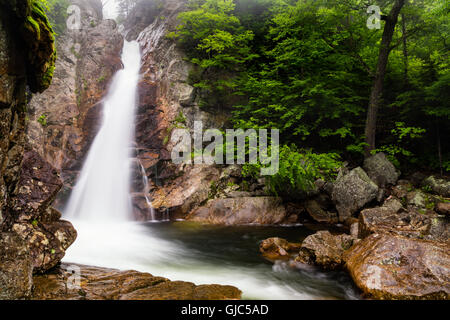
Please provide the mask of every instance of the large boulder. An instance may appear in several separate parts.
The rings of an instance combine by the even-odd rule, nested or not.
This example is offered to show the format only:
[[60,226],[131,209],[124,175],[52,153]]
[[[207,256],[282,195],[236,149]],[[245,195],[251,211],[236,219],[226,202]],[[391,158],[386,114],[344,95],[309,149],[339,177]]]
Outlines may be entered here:
[[207,222],[213,224],[240,225],[238,224],[280,224],[286,217],[286,210],[280,198],[274,197],[244,197],[240,198],[213,199],[209,201],[206,206],[198,208],[186,218],[193,221]]
[[278,259],[286,259],[290,257],[294,252],[297,253],[301,246],[301,244],[295,243],[291,243],[284,239],[276,237],[272,237],[264,240],[260,243],[259,249],[263,256],[271,260]]
[[429,177],[422,181],[423,186],[427,186],[428,187],[435,193],[444,197],[450,197],[450,180],[440,179],[433,176],[429,176]]
[[351,247],[343,256],[345,265],[356,284],[364,293],[368,297],[378,299],[450,299],[450,248],[448,244],[432,241],[406,238],[400,235],[380,234],[373,234]]
[[76,231],[70,222],[62,220],[45,223],[36,220],[32,223],[15,223],[12,228],[28,246],[30,255],[32,260],[33,272],[43,272],[52,268],[58,264],[64,256],[66,250],[75,240],[77,235]]
[[378,153],[365,159],[363,167],[370,179],[375,182],[378,186],[383,188],[388,185],[394,185],[397,181],[400,174],[395,168],[393,164],[388,160],[384,153]]
[[414,211],[409,211],[397,212],[388,207],[377,207],[363,210],[360,214],[359,218],[358,233],[358,238],[364,238],[374,233],[383,233],[401,235],[410,238],[446,241],[450,240],[450,225],[447,220],[442,218],[435,214],[424,214]]
[[26,242],[24,241],[14,233],[0,233],[0,300],[11,299],[22,299],[27,298],[30,296],[33,283],[32,280],[32,274],[33,268],[31,259]]
[[349,172],[348,174],[339,176],[334,184],[332,195],[332,198],[336,205],[339,215],[339,219],[341,222],[345,220],[358,210],[376,198],[378,194],[378,187],[359,166]]
[[318,232],[305,238],[301,246],[299,254],[294,261],[309,264],[313,264],[325,269],[331,270],[340,268],[344,264],[342,259],[344,251],[350,248],[353,244],[355,239],[349,235],[345,234],[337,235],[333,235],[328,231],[318,231]]
[[37,300],[233,300],[240,299],[242,293],[237,287],[213,284],[209,285],[196,285],[190,282],[175,281],[145,273],[130,270],[122,271],[112,269],[70,264],[64,264],[46,274],[34,276],[34,287],[32,299]]

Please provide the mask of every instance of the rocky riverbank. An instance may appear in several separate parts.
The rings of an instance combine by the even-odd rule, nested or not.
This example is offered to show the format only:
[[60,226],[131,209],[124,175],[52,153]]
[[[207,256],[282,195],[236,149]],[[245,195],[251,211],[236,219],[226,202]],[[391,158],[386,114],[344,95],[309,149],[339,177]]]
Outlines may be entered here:
[[[344,269],[348,271],[355,283],[362,291],[365,297],[377,299],[450,299],[450,226],[448,206],[448,193],[450,184],[447,180],[415,174],[408,180],[397,180],[399,175],[391,164],[381,153],[366,160],[365,165],[367,173],[359,167],[339,176],[332,188],[331,197],[337,212],[328,216],[338,216],[349,228],[349,234],[333,234],[327,231],[320,231],[306,238],[301,244],[292,244],[283,239],[275,238],[265,239],[260,246],[260,250],[263,255],[271,259],[288,259],[292,267],[300,267],[304,264],[313,265],[325,270]],[[327,215],[325,209],[318,204],[313,207],[318,211],[314,211],[309,204],[306,210],[312,219],[323,222],[323,217]]]
[[[196,285],[190,282],[176,281],[171,281],[165,278],[130,270],[126,271],[73,264],[64,264],[43,275],[35,275],[33,279],[34,283],[34,288],[31,299],[36,300],[233,300],[240,299],[242,292],[233,286],[211,285]],[[76,278],[79,273],[80,278]]]
[[28,101],[32,94],[41,92],[48,88],[53,76],[56,55],[54,33],[40,6],[33,1],[20,0],[14,1],[0,1],[0,81],[0,224],[0,299],[9,299],[26,298],[30,296],[32,287],[32,274],[45,271],[55,266],[65,254],[65,250],[72,244],[76,237],[76,232],[69,222],[60,220],[61,214],[50,206],[62,185],[58,172],[28,145],[26,137]]

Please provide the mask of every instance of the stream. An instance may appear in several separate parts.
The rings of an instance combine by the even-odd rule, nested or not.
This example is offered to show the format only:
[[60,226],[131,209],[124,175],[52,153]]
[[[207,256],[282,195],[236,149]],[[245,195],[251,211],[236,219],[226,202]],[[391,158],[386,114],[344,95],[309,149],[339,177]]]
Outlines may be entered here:
[[198,285],[215,283],[235,286],[243,291],[243,299],[359,299],[359,292],[345,272],[336,272],[332,271],[322,272],[313,267],[305,266],[300,269],[290,267],[285,261],[279,261],[274,264],[263,258],[259,252],[259,241],[274,236],[282,237],[290,241],[298,241],[315,232],[303,226],[283,227],[255,226],[213,226],[184,221],[169,222],[129,223],[116,224],[112,223],[94,224],[90,222],[72,220],[79,234],[77,240],[68,250],[63,261],[69,263],[77,263],[122,269],[131,269],[177,280],[193,282]]

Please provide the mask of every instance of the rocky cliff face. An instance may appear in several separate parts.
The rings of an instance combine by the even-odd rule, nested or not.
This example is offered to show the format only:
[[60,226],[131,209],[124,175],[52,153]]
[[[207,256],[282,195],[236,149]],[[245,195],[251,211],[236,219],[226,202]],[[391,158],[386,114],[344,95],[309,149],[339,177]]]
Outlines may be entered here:
[[[205,128],[224,128],[230,116],[226,111],[209,112],[200,108],[200,93],[190,84],[189,75],[193,67],[173,41],[165,36],[176,27],[178,13],[185,9],[185,0],[157,1],[139,1],[123,26],[126,40],[136,40],[141,44],[142,56],[141,79],[139,83],[139,100],[136,117],[134,170],[132,187],[134,214],[137,220],[147,220],[151,217],[150,198],[159,218],[170,214],[174,217],[183,217],[212,198],[211,191],[213,185],[224,187],[239,180],[239,173],[232,176],[223,171],[224,167],[207,165],[173,165],[170,155],[173,145],[171,138],[173,129],[183,127],[192,130],[194,121],[202,121]],[[101,99],[105,95],[112,76],[121,66],[120,56],[123,40],[115,23],[110,20],[102,20],[99,0],[80,1],[70,0],[81,8],[82,15],[82,30],[72,30],[59,37],[57,46],[59,54],[56,64],[53,83],[44,93],[34,96],[30,103],[29,112],[28,140],[33,149],[57,169],[63,180],[63,187],[54,205],[58,208],[62,208],[69,195],[92,141],[98,130],[101,114]],[[252,194],[241,194],[246,197]]]
[[52,79],[56,54],[54,46],[54,34],[41,7],[36,2],[27,0],[7,1],[1,0],[0,8],[0,158],[0,299],[17,298],[25,298],[30,295],[32,284],[32,273],[48,270],[57,264],[64,255],[64,251],[75,239],[76,233],[70,223],[59,220],[60,214],[49,206],[62,185],[60,179],[54,168],[45,161],[27,145],[25,136],[27,125],[26,113],[28,101],[32,93],[41,92],[48,87]]
[[[185,9],[185,1],[177,0],[163,1],[143,1],[131,14],[125,25],[127,34],[126,38],[130,40],[137,38],[142,50],[142,78],[139,84],[139,101],[136,125],[136,159],[143,167],[150,186],[149,190],[153,205],[161,215],[169,213],[173,217],[184,217],[191,211],[207,201],[213,184],[220,180],[222,167],[207,165],[176,165],[172,163],[170,155],[173,145],[171,138],[174,128],[186,128],[193,131],[194,121],[202,121],[205,128],[225,128],[230,115],[225,111],[217,110],[210,112],[200,109],[198,92],[190,83],[188,76],[194,66],[187,61],[185,55],[176,45],[174,41],[166,37],[167,33],[174,30],[177,24],[177,14]],[[140,219],[145,219],[146,212],[142,192],[135,194],[135,215]]]
[[81,28],[68,31],[59,37],[57,42],[58,56],[56,62],[53,82],[45,92],[34,96],[29,105],[29,123],[27,135],[29,143],[39,154],[59,171],[64,182],[63,191],[59,194],[58,201],[55,205],[61,207],[65,199],[69,194],[91,143],[97,133],[101,118],[101,100],[105,95],[111,78],[122,66],[120,57],[123,41],[116,24],[113,20],[103,20],[101,0],[91,0],[87,1],[71,0],[72,4],[79,6],[81,13]]

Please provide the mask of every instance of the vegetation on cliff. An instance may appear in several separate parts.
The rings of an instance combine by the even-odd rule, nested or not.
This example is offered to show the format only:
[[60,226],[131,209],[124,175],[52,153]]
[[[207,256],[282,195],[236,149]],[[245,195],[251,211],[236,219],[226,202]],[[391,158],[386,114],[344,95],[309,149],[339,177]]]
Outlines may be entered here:
[[[450,170],[450,151],[445,143],[450,137],[449,128],[446,124],[450,117],[449,92],[450,82],[448,44],[450,7],[447,1],[380,1],[381,15],[380,28],[369,29],[367,7],[362,1],[286,0],[189,0],[187,11],[178,14],[179,25],[169,36],[177,39],[180,46],[196,66],[191,78],[196,87],[203,93],[205,106],[213,108],[232,108],[234,125],[239,128],[280,128],[282,144],[296,146],[295,153],[304,153],[307,149],[317,153],[330,152],[335,155],[326,161],[332,163],[337,155],[352,162],[361,162],[365,150],[383,151],[403,170],[420,167],[443,172]],[[296,173],[288,173],[288,181],[296,180]],[[305,181],[296,181],[294,185],[305,185]],[[372,136],[376,132],[376,146]],[[289,185],[282,183],[279,188]]]
[[56,57],[55,40],[53,29],[47,17],[39,0],[26,1],[24,0],[12,2],[2,0],[0,3],[4,9],[10,12],[10,16],[12,27],[19,30],[20,39],[18,42],[22,46],[27,55],[26,60],[26,64],[28,84],[32,92],[43,92],[50,84],[52,79]]

